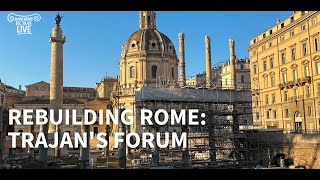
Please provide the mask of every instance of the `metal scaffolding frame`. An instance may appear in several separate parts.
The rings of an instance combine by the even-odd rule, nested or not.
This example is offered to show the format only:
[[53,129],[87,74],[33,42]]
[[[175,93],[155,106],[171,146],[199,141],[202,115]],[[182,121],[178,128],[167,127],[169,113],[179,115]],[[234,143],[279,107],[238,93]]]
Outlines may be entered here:
[[143,126],[144,131],[155,132],[188,132],[188,146],[186,149],[169,147],[165,149],[141,149],[140,151],[146,158],[142,158],[145,167],[165,166],[179,168],[189,167],[210,168],[234,168],[251,167],[259,164],[259,147],[258,134],[252,118],[252,101],[250,84],[247,86],[236,87],[236,89],[216,88],[212,86],[214,88],[209,89],[201,87],[197,88],[186,87],[180,88],[176,86],[158,88],[142,87],[135,91],[136,114],[136,118],[140,118],[139,109],[146,108],[155,111],[159,109],[165,109],[169,113],[171,109],[175,109],[179,113],[181,109],[199,109],[199,114],[205,113],[205,125],[193,126],[171,125],[167,125],[159,127],[155,126]]

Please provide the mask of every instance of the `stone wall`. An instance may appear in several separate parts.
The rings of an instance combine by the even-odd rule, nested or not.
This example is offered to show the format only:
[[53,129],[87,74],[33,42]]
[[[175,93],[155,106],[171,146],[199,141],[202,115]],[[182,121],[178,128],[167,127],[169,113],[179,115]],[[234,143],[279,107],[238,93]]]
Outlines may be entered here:
[[271,132],[267,133],[260,133],[259,136],[260,156],[263,161],[264,165],[268,165],[269,161],[278,153],[284,153],[288,159],[288,157],[292,158],[294,162],[294,166],[304,166],[308,169],[320,169],[320,134],[286,134],[280,133]]

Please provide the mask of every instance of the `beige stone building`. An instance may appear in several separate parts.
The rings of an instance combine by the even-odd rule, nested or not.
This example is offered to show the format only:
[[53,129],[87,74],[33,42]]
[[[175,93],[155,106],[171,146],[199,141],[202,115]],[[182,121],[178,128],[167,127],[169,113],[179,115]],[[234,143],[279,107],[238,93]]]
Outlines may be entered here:
[[[233,78],[231,73],[230,70],[230,61],[228,60],[224,63],[216,66],[211,69],[211,72],[212,76],[211,81],[213,85],[213,88],[224,89],[230,89],[232,84],[231,82]],[[243,88],[250,89],[250,60],[245,58],[243,59],[236,59],[235,66],[236,82],[235,82],[238,89]],[[196,74],[198,75],[192,77],[186,81],[187,85],[191,87],[205,87],[205,77],[206,75],[204,71],[203,73]]]
[[41,82],[37,82],[29,85],[24,86],[26,87],[26,96],[36,96],[49,97],[50,91],[50,84],[44,81],[39,81]]
[[319,113],[320,81],[320,53],[319,49],[320,15],[320,11],[294,11],[292,15],[282,21],[277,20],[276,24],[250,40],[250,45],[247,49],[249,53],[250,57],[251,80],[254,120],[258,124],[268,127],[270,126],[275,127],[282,128],[286,131],[294,131],[299,132],[319,130],[319,125],[320,117]]
[[115,79],[117,78],[105,77],[98,83],[96,83],[96,89],[95,87],[96,92],[96,96],[100,98],[105,98],[110,99],[110,96],[113,89],[114,84],[119,80]]
[[[87,99],[91,98],[92,99],[96,97],[96,91],[94,88],[80,87],[63,87],[63,96],[67,98],[80,99]],[[29,97],[49,97],[50,95],[50,84],[44,81],[40,81],[29,85],[26,85],[26,96]]]

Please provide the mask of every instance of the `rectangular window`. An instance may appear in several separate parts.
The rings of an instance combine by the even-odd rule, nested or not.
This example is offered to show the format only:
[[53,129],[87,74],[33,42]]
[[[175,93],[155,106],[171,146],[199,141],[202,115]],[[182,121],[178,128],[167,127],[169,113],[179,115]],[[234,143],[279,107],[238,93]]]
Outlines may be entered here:
[[286,83],[287,81],[287,76],[286,72],[284,72],[282,73],[283,83]]
[[284,42],[285,39],[283,35],[280,37],[280,41],[283,42]]
[[265,104],[268,105],[269,97],[268,95],[265,95]]
[[299,96],[298,89],[294,89],[294,99],[297,100],[299,99]]
[[291,30],[290,33],[290,37],[294,36],[294,30]]
[[293,81],[296,82],[298,81],[298,74],[297,69],[293,69]]
[[272,42],[273,41],[269,42],[269,48],[272,47]]
[[270,76],[271,80],[271,86],[274,87],[275,85],[275,76]]
[[265,50],[265,45],[262,46],[262,51]]
[[274,94],[272,94],[272,104],[275,104],[276,102],[276,95]]
[[132,65],[129,69],[129,78],[135,78],[135,73],[136,75],[135,71],[135,67],[133,66]]
[[274,68],[274,62],[272,56],[270,59],[270,69]]
[[244,65],[242,63],[240,66],[241,71],[242,70],[244,69]]
[[264,88],[268,88],[268,77],[266,77],[268,76],[264,77]]
[[154,79],[158,78],[157,77],[157,66],[156,65],[152,65],[151,70],[151,75],[153,76],[150,76]]
[[302,47],[303,56],[306,56],[307,54],[307,45],[308,44],[304,43],[303,42]]
[[291,24],[294,20],[294,16],[290,17],[290,19]]
[[256,54],[256,50],[253,50],[252,53],[254,56]]
[[256,112],[256,119],[259,119],[259,112]]
[[296,49],[294,48],[291,49],[291,54],[292,60],[296,60]]
[[253,70],[254,74],[257,74],[257,67],[255,63],[253,66]]
[[266,34],[264,32],[263,37],[264,38],[266,38]]
[[301,27],[301,31],[304,31],[306,28],[305,24],[302,24]]
[[171,72],[171,76],[173,80],[174,78],[174,68],[170,69],[172,70]]
[[266,111],[266,118],[269,119],[270,119],[270,112],[268,111]]
[[304,69],[305,77],[309,76],[309,66],[307,65],[303,67],[305,68]]
[[318,91],[318,97],[320,97],[320,83],[318,83],[318,89],[317,87]]
[[275,120],[277,117],[277,111],[275,110],[273,110],[273,116]]
[[272,30],[269,30],[269,34],[271,35],[273,33]]
[[288,91],[284,91],[284,102],[287,102],[288,100]]
[[151,17],[149,16],[147,16],[147,22],[149,26],[151,23]]
[[310,87],[308,86],[306,86],[306,98],[310,98],[311,92],[310,91]]
[[254,38],[253,43],[256,43],[256,39],[255,40]]
[[307,112],[308,110],[308,116],[311,116],[312,114],[312,107],[310,106],[308,106],[307,110],[308,108]]
[[281,28],[284,28],[284,23],[281,23]]
[[258,95],[257,97],[256,95],[255,100],[256,107],[260,105],[257,103],[259,103],[258,99]]
[[316,70],[317,74],[320,74],[320,62],[316,62]]
[[288,118],[289,116],[289,109],[285,109],[285,118]]
[[314,25],[318,22],[317,21],[315,16],[312,20],[312,25]]
[[319,49],[318,46],[318,38],[315,38],[314,41],[314,49],[316,53]]
[[281,60],[282,64],[285,64],[286,63],[285,52],[282,52],[281,55]]
[[244,83],[245,79],[245,78],[242,74],[241,79],[241,83]]
[[263,60],[263,70],[266,71],[267,69],[267,65],[266,60]]

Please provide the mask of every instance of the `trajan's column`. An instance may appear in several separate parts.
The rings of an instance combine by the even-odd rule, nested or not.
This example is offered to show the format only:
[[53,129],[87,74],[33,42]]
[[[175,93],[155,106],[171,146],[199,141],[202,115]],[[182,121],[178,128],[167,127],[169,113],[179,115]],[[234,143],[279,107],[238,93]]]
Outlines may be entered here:
[[[58,109],[62,109],[63,103],[63,46],[66,40],[64,36],[62,34],[62,30],[60,26],[61,19],[62,17],[58,14],[55,19],[56,23],[53,29],[52,28],[52,33],[50,38],[49,41],[51,44],[51,58],[50,81],[50,109],[54,109],[54,114],[55,122],[59,116]],[[61,137],[60,126],[56,126],[50,123],[49,125],[48,134],[48,140],[51,141],[53,137],[53,133],[58,131],[59,135],[59,144]],[[60,150],[58,146],[54,151],[54,155],[56,158],[60,158]],[[52,152],[51,154],[49,149],[48,154],[50,157],[53,153]]]

